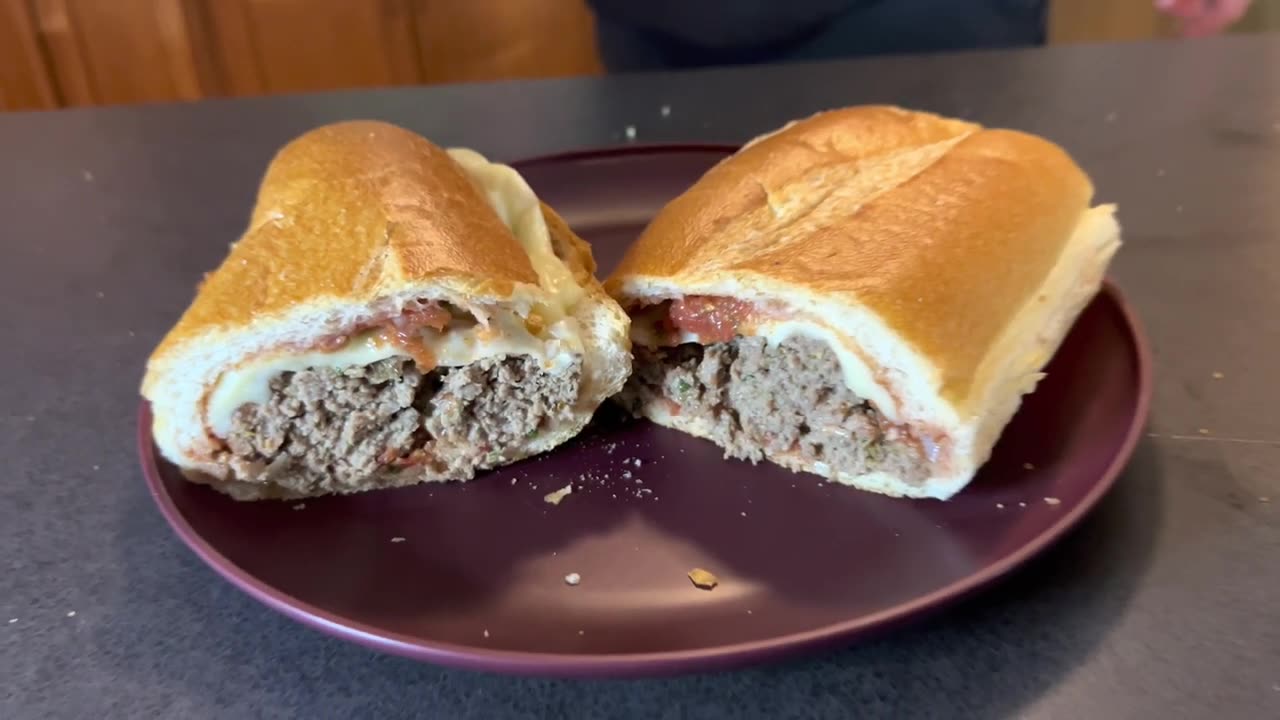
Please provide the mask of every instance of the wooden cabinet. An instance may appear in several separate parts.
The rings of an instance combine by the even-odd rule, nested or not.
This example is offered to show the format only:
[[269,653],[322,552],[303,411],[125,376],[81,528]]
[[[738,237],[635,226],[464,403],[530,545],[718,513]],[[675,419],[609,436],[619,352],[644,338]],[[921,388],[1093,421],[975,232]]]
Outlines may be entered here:
[[[240,95],[420,83],[423,79],[414,27],[414,0],[220,0],[206,3],[209,25],[225,94]],[[443,0],[448,5],[459,4],[451,0]]]
[[34,17],[26,0],[0,0],[0,110],[22,110],[55,108],[59,105],[59,99],[45,59],[41,51]]
[[435,83],[479,81],[501,78],[520,78],[596,74],[604,71],[597,50],[593,18],[582,0],[448,0],[433,2],[414,2],[414,23],[425,81]]
[[228,94],[271,93],[341,88],[591,74],[601,72],[591,15],[582,0],[220,0],[207,3],[211,30]]
[[17,109],[162,101],[362,87],[589,74],[601,72],[591,15],[583,0],[0,0],[0,109]]
[[1064,44],[1084,42],[1124,41],[1176,36],[1176,23],[1167,16],[1157,11],[1149,0],[1139,2],[1108,0],[1061,0],[1050,5],[1050,41],[1055,44]]
[[212,88],[207,49],[200,43],[202,29],[198,19],[199,6],[192,0],[35,0],[30,3],[39,36],[63,104],[70,106],[192,99],[207,96]]

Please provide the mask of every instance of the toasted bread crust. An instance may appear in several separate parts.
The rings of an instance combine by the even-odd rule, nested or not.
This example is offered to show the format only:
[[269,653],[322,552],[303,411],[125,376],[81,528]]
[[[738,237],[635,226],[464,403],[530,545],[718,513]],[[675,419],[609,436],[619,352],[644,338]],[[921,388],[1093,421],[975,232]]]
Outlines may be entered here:
[[396,286],[436,279],[451,279],[489,299],[503,299],[519,284],[537,285],[538,278],[519,242],[457,163],[441,148],[414,133],[381,121],[351,121],[314,129],[279,150],[263,177],[249,226],[221,265],[206,277],[189,308],[151,356],[156,361],[177,347],[215,330],[232,328],[276,316],[302,305],[336,302],[365,302]]
[[706,173],[696,184],[665,207],[631,248],[604,286],[624,303],[633,300],[623,286],[652,283],[687,288],[726,284],[780,289],[871,311],[939,373],[941,396],[963,407],[988,352],[1053,270],[1092,199],[1090,180],[1062,149],[1046,140],[1019,132],[985,129],[976,124],[888,107],[858,107],[822,113],[757,139]]

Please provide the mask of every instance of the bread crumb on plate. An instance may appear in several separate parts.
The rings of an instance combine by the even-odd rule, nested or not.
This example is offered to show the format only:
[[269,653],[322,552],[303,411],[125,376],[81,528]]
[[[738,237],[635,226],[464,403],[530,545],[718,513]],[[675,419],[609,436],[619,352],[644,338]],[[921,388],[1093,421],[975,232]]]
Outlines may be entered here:
[[718,585],[718,578],[713,574],[705,569],[695,568],[687,573],[690,580],[697,588],[705,590],[710,590]]
[[566,484],[565,486],[544,496],[544,502],[554,505],[558,505],[565,497],[572,493],[573,489],[572,484]]

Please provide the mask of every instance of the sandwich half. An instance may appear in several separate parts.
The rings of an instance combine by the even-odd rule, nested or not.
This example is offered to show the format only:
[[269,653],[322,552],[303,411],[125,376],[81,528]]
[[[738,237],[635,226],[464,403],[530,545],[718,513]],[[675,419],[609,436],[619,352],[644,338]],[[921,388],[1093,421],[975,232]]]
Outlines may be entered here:
[[240,499],[287,498],[359,491],[436,480],[467,480],[479,471],[549,450],[579,433],[601,401],[619,391],[630,370],[628,318],[596,281],[590,250],[512,169],[465,149],[444,150],[412,132],[384,123],[359,120],[315,129],[286,145],[267,167],[248,228],[219,267],[204,278],[192,303],[150,357],[141,390],[151,405],[155,445],[188,476]]
[[1098,291],[1120,240],[1112,206],[1091,207],[1091,181],[1061,148],[1036,136],[890,107],[868,106],[824,112],[757,139],[721,162],[659,212],[604,285],[631,316],[635,369],[619,400],[638,416],[717,443],[732,457],[768,461],[862,489],[895,496],[947,499],[963,488],[989,457],[994,444],[1085,305]]

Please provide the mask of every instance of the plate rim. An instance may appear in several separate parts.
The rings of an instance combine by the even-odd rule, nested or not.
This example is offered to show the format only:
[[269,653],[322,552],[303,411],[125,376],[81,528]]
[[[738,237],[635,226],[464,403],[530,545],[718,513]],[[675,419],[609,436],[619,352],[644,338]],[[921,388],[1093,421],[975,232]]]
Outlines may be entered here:
[[636,142],[623,145],[615,145],[591,148],[577,148],[526,157],[507,162],[511,166],[519,170],[546,165],[553,165],[603,157],[616,157],[632,155],[648,155],[694,153],[721,153],[727,156],[739,150],[743,146],[724,142]]
[[[220,577],[272,610],[330,636],[385,653],[454,668],[541,677],[648,677],[730,669],[781,659],[866,638],[918,620],[950,606],[999,580],[1054,544],[1083,519],[1112,488],[1132,458],[1148,421],[1153,390],[1151,353],[1146,334],[1130,302],[1109,276],[1092,302],[1104,299],[1120,314],[1135,362],[1137,385],[1132,415],[1120,447],[1096,482],[1073,508],[1032,539],[997,561],[951,583],[884,610],[811,629],[751,641],[692,649],[627,653],[562,653],[510,650],[427,640],[423,637],[392,632],[332,613],[277,589],[239,567],[210,544],[192,527],[167,491],[159,467],[160,458],[152,440],[150,403],[142,399],[137,414],[137,448],[150,496],[177,537]],[[737,146],[706,143],[666,143],[577,150],[540,156],[510,163],[522,167],[603,157],[711,151],[733,152]]]

